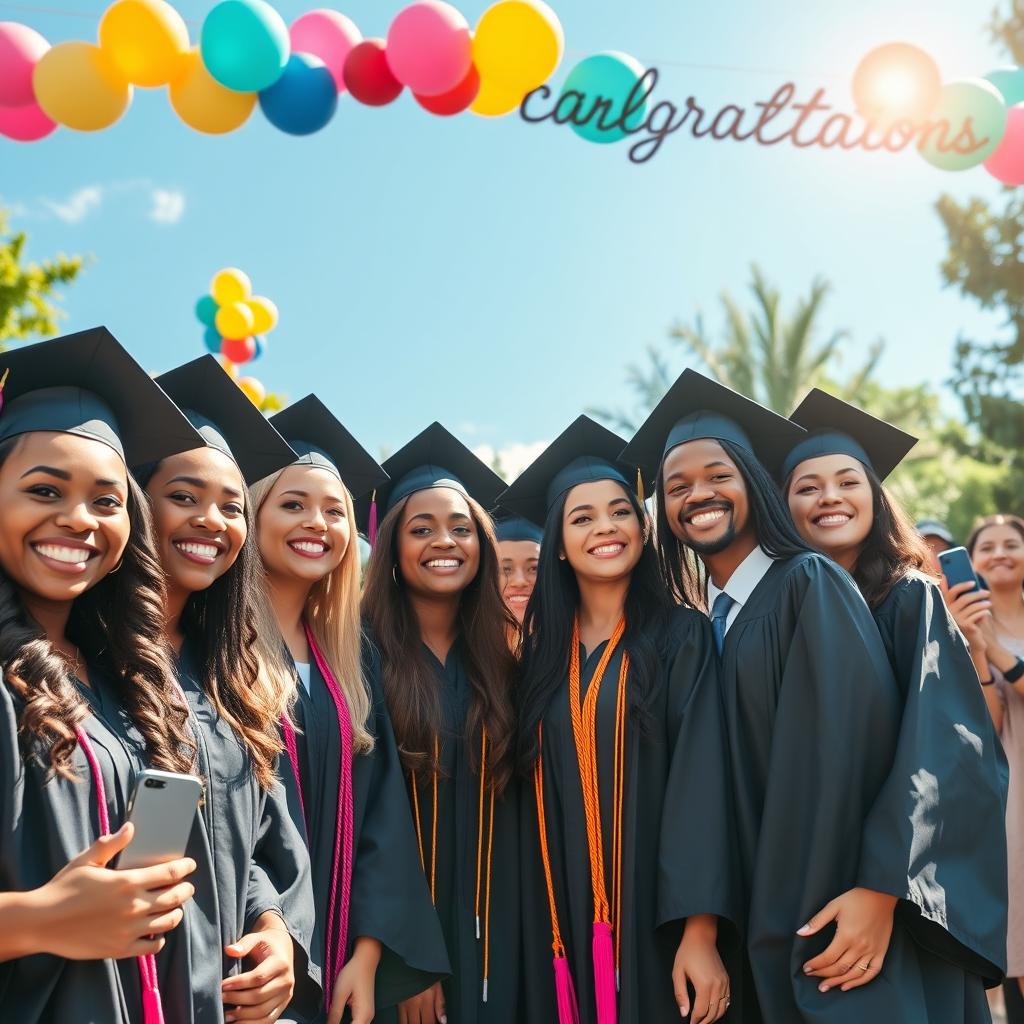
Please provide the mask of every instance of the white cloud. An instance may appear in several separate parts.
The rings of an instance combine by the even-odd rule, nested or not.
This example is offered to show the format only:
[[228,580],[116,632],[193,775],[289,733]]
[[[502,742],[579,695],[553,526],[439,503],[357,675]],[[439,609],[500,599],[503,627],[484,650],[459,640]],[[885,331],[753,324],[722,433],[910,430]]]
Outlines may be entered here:
[[42,199],[43,205],[54,215],[66,223],[73,224],[82,221],[89,213],[100,205],[103,199],[104,191],[99,185],[93,185],[78,189],[62,202],[49,199]]
[[493,466],[497,457],[502,475],[507,481],[511,482],[546,449],[550,442],[545,440],[531,443],[512,442],[496,449],[490,445],[480,445],[473,448],[473,453],[490,466]]
[[179,222],[185,211],[186,201],[184,193],[176,189],[154,188],[151,193],[152,204],[148,217],[157,224],[171,225]]

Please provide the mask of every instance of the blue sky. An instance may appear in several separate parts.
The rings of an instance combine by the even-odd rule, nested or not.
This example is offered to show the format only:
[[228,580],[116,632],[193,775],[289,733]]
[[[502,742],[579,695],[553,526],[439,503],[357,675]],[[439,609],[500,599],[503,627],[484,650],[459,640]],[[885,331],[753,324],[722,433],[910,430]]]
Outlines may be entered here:
[[[895,382],[944,381],[957,332],[992,330],[993,323],[940,284],[945,235],[932,207],[939,194],[997,196],[999,187],[980,169],[957,175],[936,171],[912,153],[889,155],[772,149],[671,137],[647,165],[631,165],[624,147],[589,145],[565,129],[505,119],[433,118],[405,94],[389,108],[365,109],[346,97],[328,128],[304,140],[279,134],[257,112],[242,130],[218,139],[196,135],[178,121],[162,91],[138,91],[129,113],[113,128],[89,137],[65,130],[29,147],[0,141],[0,201],[17,209],[16,225],[30,230],[33,257],[60,251],[93,253],[94,263],[67,295],[69,330],[105,322],[149,369],[159,371],[204,351],[192,306],[218,267],[240,265],[281,308],[281,323],[253,374],[294,399],[315,389],[371,450],[393,450],[436,417],[473,445],[532,445],[555,436],[584,406],[629,403],[622,371],[677,320],[703,310],[709,325],[719,324],[717,296],[724,287],[741,296],[755,260],[791,301],[819,274],[834,283],[824,323],[849,329],[858,347],[886,338],[885,374]],[[1002,63],[983,30],[988,0],[777,0],[770,4],[753,0],[553,0],[565,30],[567,53],[556,82],[583,56],[605,49],[620,49],[663,71],[658,94],[682,102],[691,93],[711,106],[762,101],[790,76],[804,95],[825,84],[835,105],[850,110],[848,81],[860,57],[877,43],[913,41],[934,55],[947,79],[980,74]],[[0,4],[0,19],[27,21],[50,39],[93,38],[104,3],[65,0],[58,15],[48,4]],[[342,8],[368,36],[384,34],[401,1],[353,0]],[[196,31],[211,3],[179,0],[175,5]],[[281,0],[276,6],[288,22],[316,4]],[[463,0],[459,7],[473,24],[488,2]]]

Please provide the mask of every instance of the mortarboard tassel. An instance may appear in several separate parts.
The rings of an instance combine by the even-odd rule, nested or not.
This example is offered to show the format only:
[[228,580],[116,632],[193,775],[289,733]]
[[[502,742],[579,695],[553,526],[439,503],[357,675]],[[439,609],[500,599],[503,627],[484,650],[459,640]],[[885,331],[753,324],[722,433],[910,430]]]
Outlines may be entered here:
[[592,949],[595,986],[595,1003],[597,1015],[597,1024],[615,1024],[617,1016],[616,1002],[615,963],[611,927],[606,921],[595,921],[593,925]]
[[377,520],[378,514],[376,496],[376,490],[374,490],[371,497],[368,527],[368,540],[371,547],[375,546],[378,525]]
[[558,1017],[558,1024],[579,1024],[579,1015],[576,995],[567,959],[564,955],[553,958],[555,976],[556,998]]
[[636,491],[638,499],[641,505],[645,503],[645,492],[642,472],[638,467],[637,474],[637,484]]
[[9,368],[4,370],[2,377],[0,377],[0,412],[2,412],[4,405],[3,389],[6,384],[9,374]]

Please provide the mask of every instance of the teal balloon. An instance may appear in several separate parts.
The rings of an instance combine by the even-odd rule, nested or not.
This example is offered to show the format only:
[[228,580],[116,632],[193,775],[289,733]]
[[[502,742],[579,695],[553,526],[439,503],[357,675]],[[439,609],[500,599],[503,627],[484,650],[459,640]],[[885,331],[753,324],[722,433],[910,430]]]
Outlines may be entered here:
[[[587,141],[603,144],[615,143],[627,138],[629,133],[618,124],[632,93],[633,99],[624,123],[630,129],[639,128],[646,119],[648,103],[645,97],[642,103],[637,102],[643,90],[637,89],[637,84],[646,70],[636,59],[624,53],[609,51],[590,56],[579,62],[569,74],[562,89],[556,110],[560,120],[575,109],[575,116],[568,121],[575,133]],[[582,100],[566,95],[570,93],[580,94]],[[584,124],[575,123],[584,119]]]
[[209,12],[202,26],[200,44],[203,63],[213,78],[228,89],[243,92],[258,92],[273,85],[284,71],[290,52],[290,42],[287,26],[275,9],[263,0],[223,0]]
[[[944,139],[941,127],[933,128],[920,148],[921,155],[932,165],[945,171],[962,171],[980,165],[997,149],[1006,130],[1007,107],[999,90],[989,81],[982,79],[966,79],[945,84],[938,105],[929,118],[929,123],[936,126],[945,121],[949,126]],[[971,143],[965,132],[968,120],[975,144],[984,141],[983,145],[970,147],[972,152],[957,151]],[[960,147],[953,147],[953,142],[960,135]]]
[[219,332],[215,327],[207,327],[204,333],[204,343],[208,351],[216,355],[220,354],[223,340]]
[[196,316],[201,323],[208,327],[214,326],[216,315],[219,308],[215,299],[210,295],[205,295],[197,301],[195,309]]
[[1002,95],[1007,107],[1011,107],[1019,104],[1024,103],[1024,67],[1007,67],[994,70],[985,76],[986,80],[992,83]]

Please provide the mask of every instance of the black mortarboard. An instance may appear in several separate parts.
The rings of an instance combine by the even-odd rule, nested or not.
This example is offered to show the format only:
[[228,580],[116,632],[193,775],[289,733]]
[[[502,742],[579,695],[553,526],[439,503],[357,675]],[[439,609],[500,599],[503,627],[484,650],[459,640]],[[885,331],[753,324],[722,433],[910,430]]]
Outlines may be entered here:
[[579,484],[612,479],[637,494],[637,471],[619,458],[624,446],[623,438],[585,415],[581,415],[561,433],[500,497],[501,506],[538,524],[544,523],[550,510],[566,491]]
[[770,472],[776,472],[786,455],[804,434],[802,428],[735,391],[687,367],[645,421],[620,456],[623,461],[643,468],[645,474],[655,475],[669,451],[681,444],[700,439],[728,441],[754,454]]
[[128,465],[157,460],[196,447],[199,436],[182,413],[104,326],[0,353],[0,441],[36,430],[69,433],[101,441],[117,452]]
[[207,446],[218,449],[236,462],[246,482],[251,484],[285,467],[295,460],[296,454],[284,439],[236,384],[212,355],[205,355],[158,376],[157,383],[182,409]]
[[496,519],[495,528],[496,540],[513,542],[526,541],[541,544],[543,539],[543,529],[539,526],[520,516],[512,515]]
[[848,455],[872,468],[880,480],[884,480],[918,442],[916,437],[815,387],[807,396],[789,418],[808,431],[808,435],[797,443],[785,458],[780,475],[780,480],[785,480],[801,461],[816,457],[839,454]]
[[287,441],[298,456],[297,464],[319,466],[337,475],[355,499],[371,493],[388,481],[388,477],[380,465],[358,442],[317,396],[311,394],[271,417],[269,421]]
[[[505,488],[505,482],[467,447],[438,422],[434,422],[384,462],[383,467],[389,478],[378,490],[377,499],[383,505],[385,515],[405,498],[418,491],[438,487],[449,487],[471,497],[487,510],[493,508],[498,494]],[[357,519],[365,528],[370,520],[371,501],[365,496],[356,504]]]

